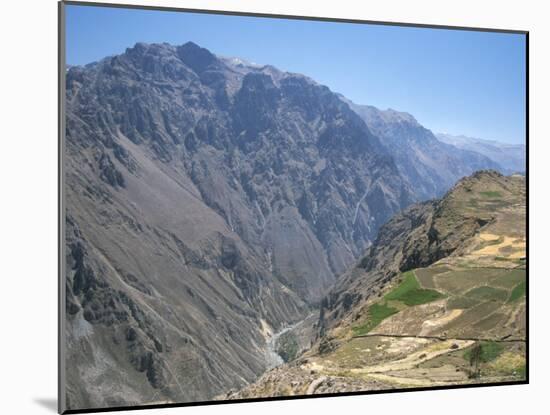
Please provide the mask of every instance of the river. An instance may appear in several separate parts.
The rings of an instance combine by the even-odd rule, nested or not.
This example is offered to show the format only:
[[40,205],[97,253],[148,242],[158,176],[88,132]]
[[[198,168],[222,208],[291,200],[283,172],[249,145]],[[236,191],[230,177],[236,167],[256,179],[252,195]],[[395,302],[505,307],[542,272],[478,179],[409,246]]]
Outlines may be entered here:
[[309,319],[316,315],[316,313],[312,313],[300,321],[285,327],[276,333],[272,335],[267,343],[266,352],[266,356],[267,368],[268,370],[281,365],[285,363],[283,359],[277,352],[277,344],[278,340],[281,336],[289,331],[293,330],[297,327],[305,322]]

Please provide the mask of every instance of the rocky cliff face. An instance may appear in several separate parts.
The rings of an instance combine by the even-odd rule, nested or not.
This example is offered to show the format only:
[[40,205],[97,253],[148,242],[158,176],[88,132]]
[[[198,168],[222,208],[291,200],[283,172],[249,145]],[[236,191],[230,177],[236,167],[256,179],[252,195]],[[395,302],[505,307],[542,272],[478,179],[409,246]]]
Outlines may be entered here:
[[370,243],[381,224],[412,201],[415,197],[400,175],[395,162],[359,116],[328,89],[303,76],[281,72],[271,67],[249,66],[221,59],[191,42],[181,46],[137,44],[124,53],[84,67],[71,67],[67,73],[67,121],[65,162],[67,322],[67,407],[72,408],[206,400],[231,388],[241,387],[266,369],[265,347],[271,333],[306,316],[338,274],[346,269]]
[[415,189],[415,193],[419,201],[442,196],[457,180],[479,170],[488,169],[502,170],[501,164],[482,153],[462,146],[458,147],[440,140],[428,129],[423,126],[410,114],[393,110],[380,110],[375,107],[366,105],[358,105],[346,99],[342,98],[365,122],[370,130],[379,137],[382,144],[393,157],[402,176],[411,187]]

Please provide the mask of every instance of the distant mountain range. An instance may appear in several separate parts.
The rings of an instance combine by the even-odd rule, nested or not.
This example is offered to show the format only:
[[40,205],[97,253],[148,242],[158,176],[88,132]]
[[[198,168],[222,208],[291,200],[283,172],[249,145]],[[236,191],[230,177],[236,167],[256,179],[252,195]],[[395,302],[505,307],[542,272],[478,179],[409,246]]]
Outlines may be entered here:
[[304,75],[284,72],[272,66],[252,64],[233,58],[222,58],[191,42],[181,45],[139,43],[121,54],[84,66],[71,66],[66,73],[66,125],[65,184],[66,214],[67,405],[69,409],[167,402],[203,401],[256,380],[271,365],[266,357],[273,334],[315,312],[338,276],[347,272],[376,239],[381,225],[415,202],[441,196],[459,179],[480,169],[500,169],[498,162],[480,152],[442,142],[408,114],[356,105]]
[[470,175],[474,171],[485,169],[502,170],[501,166],[496,161],[485,155],[472,149],[459,147],[449,144],[438,139],[430,130],[418,123],[416,119],[410,114],[393,110],[380,110],[376,107],[365,105],[358,105],[342,97],[350,106],[365,122],[371,131],[380,138],[382,144],[393,157],[402,176],[414,190],[419,201],[439,196],[446,192],[459,178]]
[[501,171],[506,174],[515,173],[525,173],[526,169],[526,146],[523,144],[509,144],[495,141],[469,137],[462,135],[454,135],[439,133],[435,136],[441,141],[454,146],[460,149],[476,152],[485,156],[501,166]]

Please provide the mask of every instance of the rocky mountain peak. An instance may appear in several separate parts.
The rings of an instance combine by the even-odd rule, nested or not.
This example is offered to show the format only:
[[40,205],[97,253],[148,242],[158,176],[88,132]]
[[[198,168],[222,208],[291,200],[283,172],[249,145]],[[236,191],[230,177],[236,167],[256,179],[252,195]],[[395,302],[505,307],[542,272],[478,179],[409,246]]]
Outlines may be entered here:
[[197,73],[201,73],[218,61],[217,57],[205,48],[203,48],[192,42],[188,42],[176,48],[178,55],[186,65],[193,69]]

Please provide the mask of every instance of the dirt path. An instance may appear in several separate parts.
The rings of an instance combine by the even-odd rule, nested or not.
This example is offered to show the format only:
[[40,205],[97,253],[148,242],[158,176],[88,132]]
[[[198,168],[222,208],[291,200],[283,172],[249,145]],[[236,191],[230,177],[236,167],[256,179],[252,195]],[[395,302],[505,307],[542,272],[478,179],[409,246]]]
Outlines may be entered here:
[[353,336],[352,338],[380,337],[395,338],[412,338],[433,340],[448,341],[478,341],[495,342],[504,343],[523,342],[527,341],[524,339],[515,339],[503,338],[499,339],[489,338],[460,337],[456,337],[450,338],[441,336],[419,335],[407,335],[372,333],[374,334],[366,334]]
[[369,374],[369,378],[372,378],[379,381],[392,384],[396,383],[400,385],[407,386],[416,386],[421,387],[428,386],[434,386],[434,381],[433,383],[431,380],[423,379],[405,378],[379,373],[372,373],[374,374]]
[[[382,373],[392,371],[406,370],[414,368],[424,362],[444,354],[449,353],[450,350],[459,350],[468,347],[475,342],[471,340],[454,340],[447,340],[441,343],[431,345],[408,355],[401,359],[377,365],[360,368],[351,369],[351,372],[360,374],[375,373]],[[453,349],[450,347],[455,345],[458,346]]]

